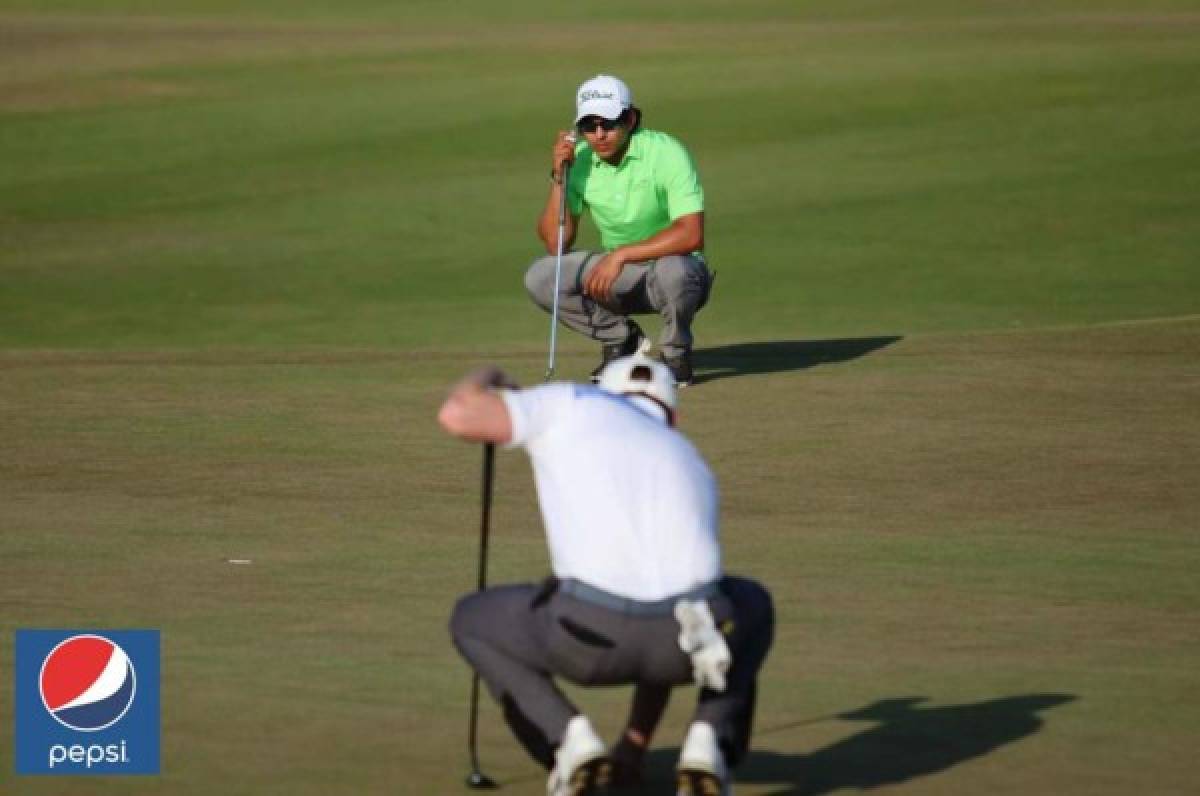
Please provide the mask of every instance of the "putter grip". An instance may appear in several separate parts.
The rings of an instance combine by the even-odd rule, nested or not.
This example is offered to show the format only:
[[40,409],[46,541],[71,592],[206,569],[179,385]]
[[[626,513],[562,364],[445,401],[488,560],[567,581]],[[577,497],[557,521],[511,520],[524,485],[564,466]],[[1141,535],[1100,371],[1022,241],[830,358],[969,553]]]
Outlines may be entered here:
[[558,246],[558,253],[562,255],[563,239],[566,220],[567,196],[571,166],[571,162],[565,161],[562,166],[562,187],[559,199],[558,218],[559,235]]
[[[559,183],[562,187],[562,192],[560,198],[558,220],[560,232],[565,225],[566,203],[566,199],[569,182],[569,176],[573,160],[564,160],[561,165],[561,179]],[[574,133],[569,133],[565,136],[565,140],[574,145],[577,139]]]
[[490,528],[490,520],[494,474],[495,444],[489,442],[484,445],[482,474],[481,507],[481,523],[477,589],[481,591],[486,588],[487,580],[487,569],[488,547]]

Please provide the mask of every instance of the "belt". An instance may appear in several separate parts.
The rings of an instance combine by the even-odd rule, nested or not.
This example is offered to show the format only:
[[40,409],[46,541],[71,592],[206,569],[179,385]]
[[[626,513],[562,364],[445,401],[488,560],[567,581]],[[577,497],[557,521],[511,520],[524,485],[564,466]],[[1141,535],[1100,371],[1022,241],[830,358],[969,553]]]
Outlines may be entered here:
[[558,590],[583,601],[621,613],[640,616],[669,615],[673,613],[675,604],[681,600],[703,600],[718,594],[718,581],[713,581],[670,597],[651,601],[637,600],[616,595],[576,579],[566,578],[559,581]]

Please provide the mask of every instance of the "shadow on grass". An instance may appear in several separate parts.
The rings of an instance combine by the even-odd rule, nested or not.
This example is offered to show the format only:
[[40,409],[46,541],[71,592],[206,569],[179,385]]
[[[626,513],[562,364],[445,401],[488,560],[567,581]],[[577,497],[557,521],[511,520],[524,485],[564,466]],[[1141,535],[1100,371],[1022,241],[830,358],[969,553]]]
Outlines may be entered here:
[[[968,704],[923,708],[924,697],[889,698],[835,717],[840,719],[872,722],[876,725],[808,754],[752,750],[735,772],[735,782],[776,786],[769,796],[817,796],[848,788],[864,790],[935,774],[1038,732],[1045,722],[1037,713],[1076,700],[1072,694],[1028,694]],[[678,748],[654,750],[648,757],[647,784],[619,792],[632,796],[660,792],[663,781],[670,781],[678,753]],[[809,721],[763,730],[760,737],[814,722]]]
[[806,341],[784,341],[741,343],[694,350],[694,364],[697,383],[740,375],[781,372],[805,369],[819,365],[853,360],[901,340],[900,336],[875,337]]

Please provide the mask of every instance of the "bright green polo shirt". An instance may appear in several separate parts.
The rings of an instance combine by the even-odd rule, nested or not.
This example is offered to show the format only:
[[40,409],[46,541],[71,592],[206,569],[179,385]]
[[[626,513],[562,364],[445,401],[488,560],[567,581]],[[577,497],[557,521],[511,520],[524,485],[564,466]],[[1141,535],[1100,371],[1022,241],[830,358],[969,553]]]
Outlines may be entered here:
[[569,179],[568,202],[572,214],[578,217],[586,206],[600,233],[603,247],[607,250],[642,241],[661,231],[681,216],[703,211],[704,195],[695,167],[687,151],[679,141],[666,133],[643,129],[632,135],[627,151],[620,164],[614,167],[599,158],[586,143],[579,143]]

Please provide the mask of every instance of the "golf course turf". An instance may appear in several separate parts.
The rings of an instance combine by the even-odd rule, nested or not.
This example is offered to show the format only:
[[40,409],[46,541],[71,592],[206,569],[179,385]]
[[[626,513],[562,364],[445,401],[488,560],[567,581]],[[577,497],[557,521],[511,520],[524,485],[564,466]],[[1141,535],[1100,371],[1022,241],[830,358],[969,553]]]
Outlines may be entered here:
[[[720,479],[726,569],[760,578],[776,596],[778,635],[762,676],[754,751],[737,775],[737,794],[1068,794],[1193,793],[1200,728],[1200,357],[1200,9],[1188,2],[751,2],[463,3],[0,0],[0,794],[452,794],[464,792],[469,675],[445,632],[452,601],[475,585],[481,450],[442,436],[433,418],[447,387],[471,366],[494,361],[526,385],[541,380],[549,321],[522,293],[522,271],[540,253],[534,231],[555,131],[569,122],[573,88],[598,71],[623,76],[651,127],[676,134],[693,152],[706,188],[708,257],[721,276],[695,327],[697,384],[681,393],[680,420]],[[161,629],[163,774],[144,778],[16,777],[13,758],[13,630],[36,627]],[[521,453],[498,454],[490,581],[540,579],[548,566],[528,465]],[[481,704],[482,768],[512,794],[544,793],[544,776],[512,740],[494,703]],[[648,762],[643,794],[667,793],[693,691],[678,689]],[[629,689],[569,690],[610,738],[621,726]],[[595,364],[596,345],[562,331],[557,375],[582,380]]]

